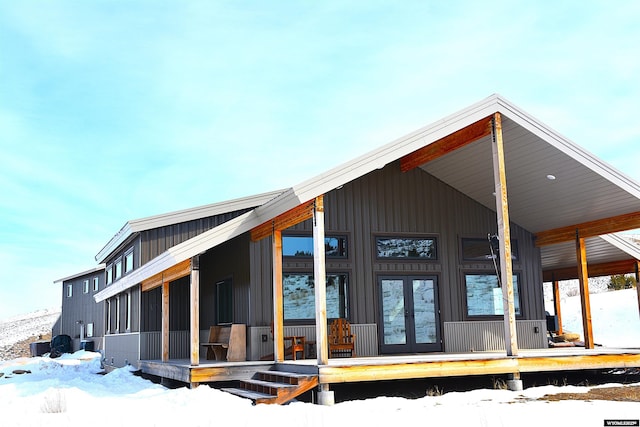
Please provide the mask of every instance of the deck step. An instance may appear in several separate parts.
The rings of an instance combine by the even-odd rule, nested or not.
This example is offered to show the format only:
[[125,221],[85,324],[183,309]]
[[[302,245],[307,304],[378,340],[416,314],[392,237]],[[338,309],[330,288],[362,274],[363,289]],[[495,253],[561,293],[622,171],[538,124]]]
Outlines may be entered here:
[[222,388],[221,390],[237,396],[249,399],[257,403],[271,403],[270,401],[274,400],[278,397],[263,393],[248,390],[241,388]]
[[298,396],[310,390],[318,384],[318,375],[300,374],[271,370],[270,371],[257,371],[251,379],[241,380],[238,388],[225,388],[223,390],[238,396],[248,398],[254,401],[254,403],[274,403],[281,404],[289,402]]

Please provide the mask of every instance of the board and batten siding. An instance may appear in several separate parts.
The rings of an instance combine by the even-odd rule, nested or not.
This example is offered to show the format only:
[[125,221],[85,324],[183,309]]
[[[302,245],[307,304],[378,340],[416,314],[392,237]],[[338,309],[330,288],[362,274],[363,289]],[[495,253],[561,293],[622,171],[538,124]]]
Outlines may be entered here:
[[[461,262],[460,239],[464,237],[484,238],[497,232],[496,213],[418,168],[403,174],[396,161],[327,193],[324,198],[326,235],[343,234],[348,237],[348,260],[327,260],[326,266],[327,272],[345,272],[349,274],[350,309],[350,322],[368,324],[378,322],[378,275],[400,274],[407,275],[424,274],[438,276],[441,322],[466,320],[466,297],[464,285],[464,271],[494,273],[493,263],[465,263]],[[521,274],[521,298],[523,306],[523,319],[544,319],[542,277],[539,250],[535,247],[531,233],[512,223],[512,239],[517,240],[520,259],[514,266],[514,271]],[[271,238],[251,243],[252,284],[251,293],[251,321],[253,325],[269,324],[272,315],[271,266]],[[438,259],[434,261],[382,261],[376,259],[374,238],[378,235],[401,236],[434,236],[437,240]],[[284,261],[283,271],[312,271],[312,260],[291,262]],[[300,232],[311,234],[313,223],[309,220],[285,230],[283,234]]]

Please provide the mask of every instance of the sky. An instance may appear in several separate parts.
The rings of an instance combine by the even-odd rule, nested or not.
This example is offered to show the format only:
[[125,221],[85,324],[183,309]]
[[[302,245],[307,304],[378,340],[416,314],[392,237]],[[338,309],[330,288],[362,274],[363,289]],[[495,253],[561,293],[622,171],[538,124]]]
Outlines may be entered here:
[[640,28],[637,24],[639,2],[527,1],[448,2],[422,1],[161,1],[1,0],[0,11],[0,318],[61,305],[62,289],[54,281],[95,267],[95,256],[128,220],[289,187],[497,93],[627,175],[640,181],[640,121],[636,120],[640,105]]
[[[252,405],[250,401],[204,385],[194,388],[166,388],[132,374],[133,367],[120,368],[101,376],[100,353],[81,350],[53,359],[46,356],[0,361],[0,413],[9,415],[13,427],[62,425],[69,426],[87,425],[90,419],[90,426],[139,425],[169,426],[184,425],[186,420],[190,426],[219,426],[221,420],[211,413],[224,408],[223,420],[228,420],[233,413],[233,426],[282,426],[285,420],[295,420],[295,426],[364,425],[368,426],[417,425],[416,420],[429,420],[424,425],[485,426],[598,426],[607,425],[604,420],[638,420],[640,414],[638,401],[606,401],[593,399],[548,401],[540,400],[543,396],[561,393],[586,393],[594,388],[618,387],[631,380],[619,371],[606,377],[607,384],[594,386],[583,380],[580,386],[570,385],[565,373],[547,383],[538,380],[537,385],[523,375],[523,391],[483,388],[462,392],[452,392],[454,386],[429,387],[421,397],[417,386],[413,388],[415,399],[381,396],[367,399],[349,400],[332,386],[337,403],[333,406],[323,406],[299,401],[284,405]],[[633,289],[593,295],[594,306],[602,309],[595,312],[594,327],[603,343],[620,340],[620,324],[631,325],[639,323]],[[573,327],[573,319],[579,317],[579,295],[562,300],[569,325]],[[106,416],[96,416],[96,410],[109,408]],[[640,382],[624,385],[640,391]],[[25,374],[15,374],[16,370],[31,371]],[[0,332],[0,343],[6,338]]]

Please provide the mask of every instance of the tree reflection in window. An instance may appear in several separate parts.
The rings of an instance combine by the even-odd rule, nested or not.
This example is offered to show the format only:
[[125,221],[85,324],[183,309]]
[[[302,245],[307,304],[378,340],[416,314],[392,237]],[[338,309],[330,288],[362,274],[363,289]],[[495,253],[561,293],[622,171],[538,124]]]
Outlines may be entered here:
[[436,238],[410,238],[388,237],[376,237],[376,243],[377,257],[391,259],[437,259],[436,242]]
[[[283,276],[283,286],[284,316],[285,320],[308,320],[315,319],[315,299],[314,278],[312,274],[304,273],[285,273]],[[347,274],[326,274],[326,306],[327,318],[348,318],[348,278]]]
[[[288,257],[312,257],[314,253],[313,246],[313,237],[309,236],[283,236],[282,240],[283,246],[283,256]],[[325,236],[325,256],[331,258],[347,258],[347,240],[345,236]]]

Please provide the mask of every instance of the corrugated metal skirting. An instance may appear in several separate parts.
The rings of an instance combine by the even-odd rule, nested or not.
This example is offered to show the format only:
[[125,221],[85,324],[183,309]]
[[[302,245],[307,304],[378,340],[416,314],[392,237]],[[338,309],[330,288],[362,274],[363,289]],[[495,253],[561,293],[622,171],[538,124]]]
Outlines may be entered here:
[[[444,322],[444,334],[445,352],[452,352],[495,351],[505,350],[504,321],[475,321],[471,322]],[[545,320],[523,320],[516,322],[517,337],[518,347],[524,349],[548,348]]]

